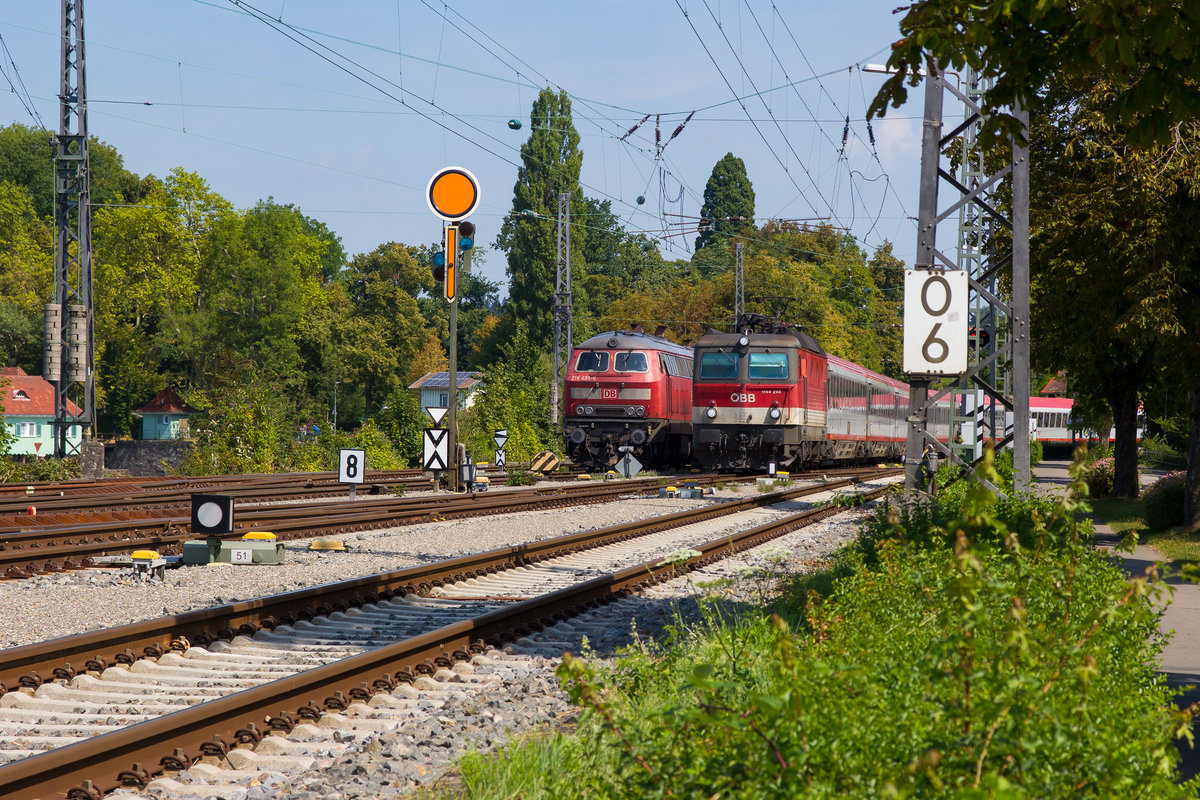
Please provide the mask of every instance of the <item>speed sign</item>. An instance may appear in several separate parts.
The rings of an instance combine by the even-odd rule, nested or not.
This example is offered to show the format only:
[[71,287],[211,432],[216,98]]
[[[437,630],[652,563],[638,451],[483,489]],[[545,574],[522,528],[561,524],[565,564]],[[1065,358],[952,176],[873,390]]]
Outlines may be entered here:
[[904,291],[903,369],[909,375],[961,375],[967,371],[968,339],[968,276],[966,271],[917,269],[904,272]]

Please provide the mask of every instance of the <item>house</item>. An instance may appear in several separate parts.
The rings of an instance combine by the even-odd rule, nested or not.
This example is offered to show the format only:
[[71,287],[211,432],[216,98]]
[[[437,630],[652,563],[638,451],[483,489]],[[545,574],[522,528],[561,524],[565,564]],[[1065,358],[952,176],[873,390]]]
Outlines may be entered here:
[[[31,376],[19,367],[0,367],[0,382],[3,393],[3,423],[7,425],[15,438],[8,451],[13,455],[53,456],[54,452],[55,386],[39,376]],[[68,430],[68,452],[78,449],[82,441],[81,425],[71,425]],[[83,411],[76,405],[68,401],[68,412],[72,415],[80,415]]]
[[[407,388],[420,391],[420,404],[423,410],[433,407],[449,408],[449,371],[428,373]],[[481,373],[475,372],[465,372],[461,371],[456,374],[458,378],[459,408],[469,408],[473,405],[476,395],[483,386]]]
[[1049,380],[1041,390],[1039,394],[1044,397],[1066,397],[1068,390],[1065,375],[1065,371],[1059,371],[1054,377]]
[[159,393],[143,407],[133,412],[134,418],[140,418],[142,423],[141,436],[142,440],[168,440],[188,437],[189,433],[189,418],[197,410],[189,406],[181,399],[173,388],[169,387]]

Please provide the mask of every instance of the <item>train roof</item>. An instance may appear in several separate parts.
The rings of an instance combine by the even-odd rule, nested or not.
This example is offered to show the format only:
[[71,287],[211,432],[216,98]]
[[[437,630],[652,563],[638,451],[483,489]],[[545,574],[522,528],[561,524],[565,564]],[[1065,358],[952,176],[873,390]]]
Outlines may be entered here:
[[750,337],[751,345],[761,347],[793,347],[798,346],[803,349],[823,356],[827,354],[813,336],[797,331],[786,333],[731,333],[711,331],[698,339],[697,346],[737,348],[742,336]]
[[611,331],[595,335],[575,346],[574,350],[585,349],[643,349],[663,351],[677,355],[691,357],[692,349],[660,336],[656,336],[642,332],[626,331]]
[[831,368],[836,367],[842,371],[851,373],[892,387],[907,392],[910,388],[906,383],[882,374],[873,371],[859,364],[832,355],[828,357],[828,362]]

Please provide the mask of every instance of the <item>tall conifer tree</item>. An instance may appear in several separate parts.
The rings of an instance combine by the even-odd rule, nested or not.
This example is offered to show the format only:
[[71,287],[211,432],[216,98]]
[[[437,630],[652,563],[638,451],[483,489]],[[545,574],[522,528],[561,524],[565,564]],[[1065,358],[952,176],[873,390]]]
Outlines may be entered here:
[[[570,192],[572,221],[571,236],[574,283],[582,287],[585,236],[584,227],[586,208],[579,184],[583,153],[579,148],[580,138],[572,122],[570,97],[565,93],[547,88],[540,92],[532,107],[529,138],[521,147],[521,164],[514,190],[513,208],[504,221],[495,244],[507,253],[510,299],[515,318],[526,323],[532,341],[549,342],[552,335],[552,314],[556,258],[556,221],[559,192]],[[523,212],[533,212],[532,218]]]
[[743,160],[730,152],[721,158],[714,167],[704,190],[704,203],[701,210],[701,218],[713,221],[702,230],[695,243],[697,250],[709,245],[715,238],[722,239],[754,230],[755,195]]

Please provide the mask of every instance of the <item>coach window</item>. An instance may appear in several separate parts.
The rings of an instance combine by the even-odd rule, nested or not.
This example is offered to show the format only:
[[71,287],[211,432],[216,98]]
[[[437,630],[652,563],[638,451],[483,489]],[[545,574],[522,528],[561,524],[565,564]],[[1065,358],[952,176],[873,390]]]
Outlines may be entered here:
[[576,367],[577,371],[582,372],[604,372],[608,371],[609,355],[606,351],[582,351],[579,356]]
[[645,353],[641,352],[624,352],[616,354],[615,361],[615,372],[648,372],[648,365]]
[[786,353],[756,352],[749,352],[748,357],[748,379],[757,380],[784,380],[788,378],[789,367]]
[[705,352],[700,355],[700,363],[698,377],[703,380],[738,379],[738,357],[736,353],[719,352]]

